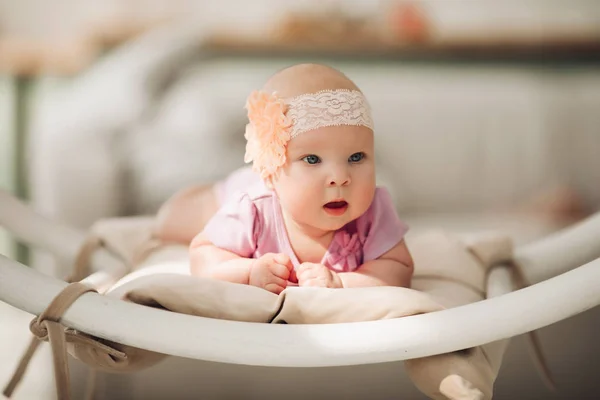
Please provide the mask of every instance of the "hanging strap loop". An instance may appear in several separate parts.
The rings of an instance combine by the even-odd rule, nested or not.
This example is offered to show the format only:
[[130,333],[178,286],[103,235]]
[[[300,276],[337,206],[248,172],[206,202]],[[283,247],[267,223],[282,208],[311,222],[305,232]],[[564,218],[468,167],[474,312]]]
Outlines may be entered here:
[[30,330],[34,336],[7,386],[3,392],[6,397],[10,397],[23,376],[30,361],[41,341],[48,341],[51,347],[58,400],[70,400],[70,385],[65,328],[60,322],[61,317],[72,304],[82,295],[89,292],[97,292],[94,288],[88,286],[78,282],[70,283],[70,284],[61,291],[41,314],[30,322]]

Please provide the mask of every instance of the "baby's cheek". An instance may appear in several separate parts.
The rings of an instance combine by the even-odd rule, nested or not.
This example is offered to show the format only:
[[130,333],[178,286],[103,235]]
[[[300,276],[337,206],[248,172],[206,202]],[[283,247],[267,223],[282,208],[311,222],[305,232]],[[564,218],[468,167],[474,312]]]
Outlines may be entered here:
[[366,187],[368,188],[355,188],[354,194],[354,198],[352,210],[352,217],[353,219],[357,218],[367,211],[371,204],[373,200],[375,188],[374,185],[372,188]]
[[306,222],[307,218],[309,218],[308,212],[310,199],[304,194],[298,193],[297,195],[290,198],[288,202],[288,206],[287,208],[294,219],[299,222]]
[[315,224],[314,218],[319,217],[315,213],[318,209],[320,210],[321,205],[318,200],[319,195],[309,188],[305,188],[305,190],[296,190],[292,195],[288,197],[287,203],[288,205],[287,209],[296,221],[313,225]]

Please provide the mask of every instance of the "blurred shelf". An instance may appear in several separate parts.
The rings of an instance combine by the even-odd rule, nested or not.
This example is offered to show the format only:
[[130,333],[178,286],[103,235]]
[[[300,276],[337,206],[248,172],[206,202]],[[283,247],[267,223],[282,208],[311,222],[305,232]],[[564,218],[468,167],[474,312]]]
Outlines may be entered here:
[[359,43],[318,44],[310,43],[286,43],[279,41],[261,41],[219,36],[208,39],[204,49],[206,57],[234,58],[254,58],[258,59],[271,58],[349,60],[355,62],[426,62],[473,63],[544,64],[561,65],[589,63],[594,64],[600,63],[600,38],[572,40],[559,40],[542,42],[528,41],[487,41],[470,42],[466,41],[438,44],[433,43],[411,44]]
[[129,20],[115,19],[91,24],[86,30],[69,38],[55,39],[44,37],[30,37],[15,35],[0,35],[0,74],[9,75],[15,77],[29,76],[34,77],[42,75],[73,76],[84,71],[108,51],[135,38],[143,33],[167,23],[168,19],[137,20]]

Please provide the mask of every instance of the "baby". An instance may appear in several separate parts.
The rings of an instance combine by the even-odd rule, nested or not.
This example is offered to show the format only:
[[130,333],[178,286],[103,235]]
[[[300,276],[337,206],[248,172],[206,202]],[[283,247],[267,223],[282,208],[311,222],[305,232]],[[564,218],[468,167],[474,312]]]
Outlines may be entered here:
[[375,164],[373,123],[367,101],[354,83],[339,71],[322,65],[302,64],[282,70],[268,80],[262,89],[251,94],[247,101],[249,122],[245,135],[247,141],[245,161],[252,162],[252,168],[242,168],[212,187],[191,188],[175,196],[159,211],[157,235],[165,241],[190,241],[191,271],[193,275],[257,286],[277,294],[292,285],[334,288],[377,286],[410,286],[414,263],[403,239],[408,227],[399,219],[387,189],[375,186]]

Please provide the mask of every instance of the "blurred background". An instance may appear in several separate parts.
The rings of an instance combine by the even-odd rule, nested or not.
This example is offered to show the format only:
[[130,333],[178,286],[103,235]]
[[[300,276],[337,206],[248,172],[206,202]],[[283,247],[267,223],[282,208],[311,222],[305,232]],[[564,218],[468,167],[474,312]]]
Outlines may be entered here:
[[[243,164],[246,96],[277,70],[297,62],[320,62],[339,68],[358,84],[371,102],[376,126],[378,180],[392,191],[399,213],[412,227],[411,234],[438,227],[458,232],[501,230],[521,244],[540,238],[600,210],[600,2],[593,0],[496,0],[384,0],[211,1],[191,0],[54,0],[0,0],[0,188],[13,192],[43,213],[84,230],[101,218],[153,213],[172,193],[189,185],[215,182]],[[594,337],[600,323],[600,312],[592,310],[539,331],[558,384],[557,394],[545,389],[535,371],[522,338],[513,339],[497,382],[496,399],[541,399],[596,398],[600,390],[600,347]],[[0,379],[3,385],[25,345],[29,316],[3,305],[0,309]],[[0,252],[56,276],[65,276],[70,269],[49,255],[17,245],[7,232],[0,231]],[[40,352],[15,399],[49,399],[54,395],[48,352]],[[114,387],[131,396],[161,392],[151,378],[159,370],[128,378],[101,377],[99,391],[107,398],[122,398],[109,388]],[[398,379],[376,366],[363,368],[364,375]],[[344,381],[343,369],[329,369],[329,376]],[[400,398],[422,398],[403,380],[408,394]],[[387,393],[392,397],[404,392],[391,388]]]

